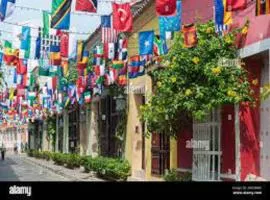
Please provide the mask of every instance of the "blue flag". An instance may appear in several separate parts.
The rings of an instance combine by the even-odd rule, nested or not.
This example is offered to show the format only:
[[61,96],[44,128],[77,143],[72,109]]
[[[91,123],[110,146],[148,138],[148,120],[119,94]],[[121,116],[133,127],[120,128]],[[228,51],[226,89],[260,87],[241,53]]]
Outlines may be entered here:
[[3,21],[13,13],[15,6],[16,0],[2,0],[0,6],[0,21]]
[[3,60],[3,54],[4,53],[0,52],[0,68]]
[[111,16],[109,15],[105,15],[101,16],[101,27],[111,28]]
[[40,59],[41,44],[41,38],[39,35],[36,40],[35,56],[35,59]]
[[154,41],[154,37],[155,37],[154,31],[146,31],[144,32],[140,32],[139,35],[139,51],[140,55],[146,55],[153,54]]
[[30,48],[30,36],[31,38],[30,33],[31,30],[30,27],[24,26],[22,28],[22,32],[21,45],[21,49],[25,50],[29,50]]
[[172,16],[159,16],[159,17],[160,35],[161,39],[166,40],[166,32],[173,32],[180,31],[181,27],[181,20],[182,8],[182,4],[180,0],[178,1],[177,2],[177,11],[176,15]]

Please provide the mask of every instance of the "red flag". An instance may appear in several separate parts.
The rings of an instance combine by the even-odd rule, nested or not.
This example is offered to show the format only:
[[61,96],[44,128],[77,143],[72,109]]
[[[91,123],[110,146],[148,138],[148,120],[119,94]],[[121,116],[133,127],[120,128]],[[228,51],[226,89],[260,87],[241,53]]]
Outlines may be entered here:
[[76,4],[75,9],[76,11],[80,11],[91,12],[96,13],[97,11],[97,0],[76,0]]
[[161,15],[166,16],[175,14],[176,10],[176,0],[156,0],[156,11],[158,15]]
[[115,30],[118,30],[122,32],[128,32],[132,31],[133,21],[133,17],[131,11],[130,4],[128,3],[121,4],[113,3],[113,26]]
[[16,69],[17,73],[18,74],[22,74],[20,75],[26,74],[27,70],[27,59],[19,59],[19,63],[18,61]]
[[186,25],[183,25],[182,31],[184,36],[184,45],[186,48],[190,48],[196,46],[197,42],[197,37],[196,28],[194,24],[190,24]]
[[245,9],[247,6],[247,0],[227,0],[226,9],[228,11],[233,11]]
[[60,53],[61,57],[63,57],[67,58],[68,56],[69,48],[68,50],[69,44],[69,34],[66,32],[61,32],[60,37]]

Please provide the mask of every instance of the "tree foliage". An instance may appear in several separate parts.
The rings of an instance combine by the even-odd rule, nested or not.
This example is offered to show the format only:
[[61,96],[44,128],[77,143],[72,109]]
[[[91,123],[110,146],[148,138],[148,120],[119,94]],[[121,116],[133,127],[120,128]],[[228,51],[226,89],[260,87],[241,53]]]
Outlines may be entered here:
[[162,65],[164,68],[160,70],[154,70],[151,74],[155,87],[154,94],[150,96],[147,104],[141,107],[142,114],[141,116],[142,120],[146,121],[149,132],[167,133],[171,135],[177,134],[180,128],[185,124],[185,120],[190,119],[202,120],[209,111],[224,104],[235,104],[244,101],[252,101],[250,87],[247,77],[247,73],[243,66],[236,64],[232,66],[227,66],[219,65],[220,58],[231,59],[238,59],[237,49],[234,44],[236,35],[240,33],[241,29],[236,29],[222,37],[216,35],[214,27],[214,23],[211,21],[205,24],[196,24],[198,40],[197,46],[192,48],[185,48],[183,36],[181,32],[176,35],[173,45],[167,55],[163,57]]

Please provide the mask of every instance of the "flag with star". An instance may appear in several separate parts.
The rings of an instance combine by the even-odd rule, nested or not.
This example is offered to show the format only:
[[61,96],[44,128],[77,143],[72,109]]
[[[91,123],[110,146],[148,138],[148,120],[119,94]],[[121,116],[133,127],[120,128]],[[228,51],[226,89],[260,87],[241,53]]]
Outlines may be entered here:
[[139,35],[139,49],[140,55],[144,55],[153,54],[154,38],[155,36],[154,31],[147,31],[143,32],[140,32]]

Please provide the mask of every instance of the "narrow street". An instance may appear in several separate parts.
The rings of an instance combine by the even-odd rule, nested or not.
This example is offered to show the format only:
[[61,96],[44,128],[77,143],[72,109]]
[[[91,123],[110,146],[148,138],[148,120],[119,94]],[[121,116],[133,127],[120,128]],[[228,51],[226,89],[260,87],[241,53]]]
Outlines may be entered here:
[[19,155],[9,154],[7,154],[5,160],[0,160],[0,181],[68,181],[70,180],[66,178],[50,171],[46,169],[26,161],[25,158]]

